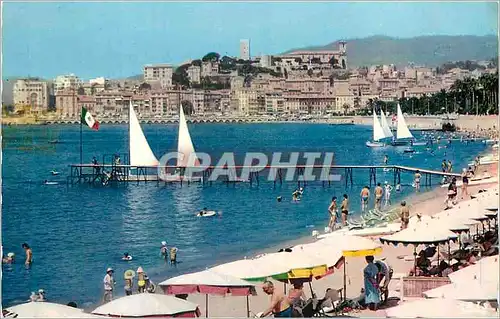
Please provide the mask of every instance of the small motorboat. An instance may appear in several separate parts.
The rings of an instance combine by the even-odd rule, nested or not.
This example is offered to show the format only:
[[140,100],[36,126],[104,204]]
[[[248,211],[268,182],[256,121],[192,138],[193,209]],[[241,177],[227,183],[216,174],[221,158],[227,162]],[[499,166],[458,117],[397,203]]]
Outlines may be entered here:
[[198,217],[213,217],[217,215],[217,212],[213,211],[206,211],[204,210],[199,212],[195,215]]
[[58,144],[59,142],[59,140],[55,139],[53,140],[49,140],[48,143],[51,144]]
[[418,141],[416,141],[411,144],[414,146],[425,146],[429,143],[428,142]]
[[385,144],[381,142],[367,141],[366,144],[367,147],[373,147],[371,148],[380,147],[384,147],[385,145]]
[[415,151],[413,148],[409,147],[404,149],[404,153],[414,153]]
[[44,181],[44,185],[57,185],[60,183],[53,181],[46,181],[48,180]]
[[53,170],[52,169],[51,174],[55,176],[55,175],[59,175],[59,172],[55,171],[57,170]]

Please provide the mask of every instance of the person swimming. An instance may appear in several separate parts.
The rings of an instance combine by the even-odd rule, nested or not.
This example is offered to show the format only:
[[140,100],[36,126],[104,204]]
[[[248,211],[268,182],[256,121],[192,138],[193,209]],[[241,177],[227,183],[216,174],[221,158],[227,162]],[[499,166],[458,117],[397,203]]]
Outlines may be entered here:
[[282,200],[282,196],[278,196],[277,199],[278,202],[281,202]]
[[295,190],[292,194],[292,200],[295,201],[295,202],[300,200],[299,195],[300,197],[300,192],[299,190]]
[[133,258],[127,251],[122,258],[122,260],[127,261],[131,261]]

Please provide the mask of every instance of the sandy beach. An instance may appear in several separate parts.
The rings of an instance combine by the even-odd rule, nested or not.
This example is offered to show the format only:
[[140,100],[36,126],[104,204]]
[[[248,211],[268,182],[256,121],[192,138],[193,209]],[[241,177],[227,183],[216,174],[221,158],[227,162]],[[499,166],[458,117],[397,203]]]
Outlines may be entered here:
[[[423,215],[433,215],[443,210],[447,189],[439,187],[429,192],[411,196],[406,200],[410,205],[411,216],[419,213]],[[233,297],[229,295],[225,297],[215,296],[209,296],[209,317],[246,317],[246,297]],[[413,256],[413,246],[401,246],[383,245],[383,253],[375,258],[377,259],[385,257],[387,263],[393,267],[395,278],[407,273],[412,266],[414,261],[406,261],[400,256]],[[366,264],[364,257],[347,257],[346,262],[347,283],[346,290],[348,298],[358,297],[363,284],[363,276],[362,271]],[[318,298],[322,298],[327,288],[339,289],[343,287],[343,271],[342,266],[334,273],[319,280],[312,281],[313,289]],[[255,314],[265,310],[269,304],[270,297],[263,293],[257,284],[257,296],[250,297],[250,312]],[[263,250],[262,253],[271,252],[276,252],[278,249],[315,241],[314,237],[311,236],[284,243],[278,247]],[[376,311],[365,310],[349,315],[363,317],[385,317],[384,307]],[[199,304],[203,316],[205,312],[205,295],[189,295],[188,300]],[[400,296],[399,287],[399,280],[393,279],[389,287],[389,297],[396,297]],[[475,194],[481,189],[487,189],[498,185],[498,183],[489,183],[469,187],[469,194]],[[481,166],[481,172],[486,170],[495,177],[498,173],[497,164]],[[303,285],[307,298],[311,297],[311,292],[308,285]],[[392,307],[398,303],[390,300],[385,307]],[[283,284],[278,282],[275,284],[282,289]],[[460,202],[461,193],[459,189],[458,198]],[[379,237],[369,237],[375,240]]]

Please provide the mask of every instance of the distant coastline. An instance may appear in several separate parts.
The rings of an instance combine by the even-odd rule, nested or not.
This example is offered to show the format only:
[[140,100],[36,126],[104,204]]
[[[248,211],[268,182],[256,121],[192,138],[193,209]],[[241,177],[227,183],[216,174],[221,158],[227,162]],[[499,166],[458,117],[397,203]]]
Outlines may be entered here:
[[[288,123],[309,123],[339,125],[372,125],[372,116],[345,116],[319,117],[313,118],[309,117],[300,119],[295,118],[287,120],[283,119],[260,117],[233,117],[223,118],[222,117],[191,117],[186,120],[190,124],[203,124],[207,123],[226,124],[277,123],[281,124]],[[466,130],[475,130],[479,127],[483,129],[498,129],[498,115],[483,116],[465,115],[460,115],[457,119],[453,121],[458,128]],[[33,117],[4,117],[1,119],[2,125],[49,125],[80,124],[77,119],[58,120],[54,119],[44,119]],[[436,130],[441,129],[443,121],[442,116],[407,116],[405,119],[410,129],[423,129]],[[152,119],[140,119],[141,124],[177,124],[178,120],[173,118],[165,119],[154,118]],[[99,123],[109,125],[123,125],[128,123],[127,119],[113,118],[100,118]]]

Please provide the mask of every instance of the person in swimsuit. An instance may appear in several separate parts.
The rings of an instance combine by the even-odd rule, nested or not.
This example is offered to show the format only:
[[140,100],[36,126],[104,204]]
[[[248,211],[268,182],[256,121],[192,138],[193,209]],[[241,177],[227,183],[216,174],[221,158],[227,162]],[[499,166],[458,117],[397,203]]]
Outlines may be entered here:
[[160,251],[160,255],[163,259],[167,260],[168,254],[167,242],[166,241],[162,241],[161,244]]
[[407,228],[409,223],[409,219],[410,213],[409,209],[406,205],[406,203],[407,202],[403,201],[401,203],[400,215],[401,221],[401,228],[402,230]]
[[375,209],[379,210],[379,211],[381,210],[383,193],[384,191],[380,183],[378,183],[374,193],[375,193]]
[[464,198],[464,194],[466,196],[468,196],[468,189],[467,189],[469,181],[469,173],[466,168],[463,168],[462,177],[461,196],[462,200]]
[[414,180],[416,192],[419,192],[420,190],[420,183],[421,175],[419,171],[420,170],[417,170],[414,176]]
[[447,169],[448,173],[452,173],[452,170],[453,166],[451,160],[448,160]]
[[328,227],[330,230],[331,232],[334,228],[336,223],[337,217],[337,198],[338,197],[334,196],[328,209],[330,216]]
[[292,285],[294,286],[289,290],[288,297],[290,304],[292,307],[293,315],[295,318],[298,314],[298,316],[302,316],[300,309],[304,304],[306,300],[306,298],[305,294],[303,290],[303,284],[301,283],[297,283]]
[[343,226],[347,226],[347,219],[349,207],[348,195],[344,193],[343,198],[344,198],[341,205],[342,224]]
[[361,198],[361,208],[362,212],[366,212],[365,211],[368,207],[369,198],[370,194],[369,187],[367,186],[365,186],[362,190],[360,194]]
[[273,313],[275,317],[280,318],[278,317],[288,318],[292,317],[292,308],[290,304],[289,300],[283,293],[278,290],[280,289],[275,289],[274,284],[269,281],[264,281],[262,289],[267,295],[271,295],[271,302],[269,308],[264,311],[259,317],[264,317],[272,313]]
[[393,188],[386,180],[385,182],[385,193],[384,191],[385,197],[385,206],[389,206],[391,202],[390,199]]
[[388,161],[389,159],[387,155],[385,155],[384,158],[384,165],[388,165]]
[[447,172],[447,164],[446,159],[444,159],[441,164],[442,172]]
[[32,262],[32,250],[28,244],[23,242],[22,247],[25,251],[26,255],[25,265],[28,269],[31,266]]

